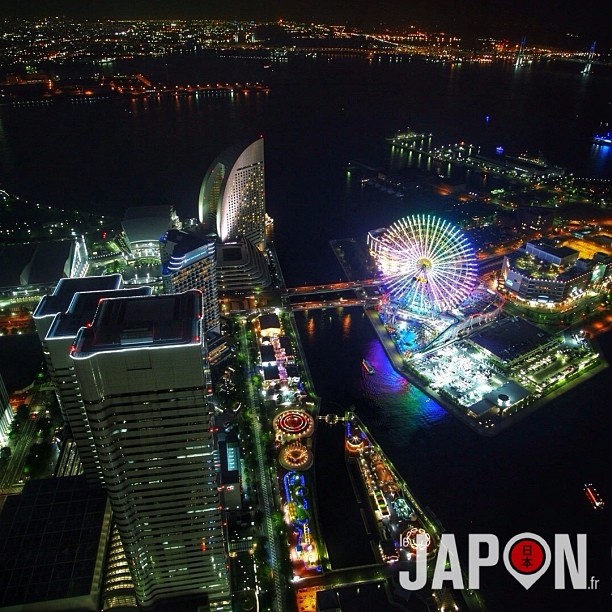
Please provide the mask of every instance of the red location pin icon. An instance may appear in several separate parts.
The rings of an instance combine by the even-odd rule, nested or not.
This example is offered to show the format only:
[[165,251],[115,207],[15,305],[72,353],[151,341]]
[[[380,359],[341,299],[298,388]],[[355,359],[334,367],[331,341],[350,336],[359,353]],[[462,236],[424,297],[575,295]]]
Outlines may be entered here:
[[529,589],[547,570],[551,562],[551,551],[545,540],[536,534],[525,532],[515,536],[505,545],[503,559],[507,570],[525,589]]

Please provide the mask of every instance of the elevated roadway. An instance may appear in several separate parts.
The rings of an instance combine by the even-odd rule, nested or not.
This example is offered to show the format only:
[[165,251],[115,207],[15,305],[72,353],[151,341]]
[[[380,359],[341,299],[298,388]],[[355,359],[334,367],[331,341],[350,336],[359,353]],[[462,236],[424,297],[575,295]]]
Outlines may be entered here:
[[287,288],[283,296],[285,298],[289,298],[293,296],[335,292],[342,291],[363,289],[366,287],[377,287],[383,284],[380,279],[366,279],[368,280],[352,281],[314,285],[307,285],[290,288]]
[[329,300],[324,300],[324,299],[285,305],[285,306],[295,312],[296,311],[345,307],[355,306],[372,307],[379,304],[379,297],[370,297],[368,298],[344,298]]

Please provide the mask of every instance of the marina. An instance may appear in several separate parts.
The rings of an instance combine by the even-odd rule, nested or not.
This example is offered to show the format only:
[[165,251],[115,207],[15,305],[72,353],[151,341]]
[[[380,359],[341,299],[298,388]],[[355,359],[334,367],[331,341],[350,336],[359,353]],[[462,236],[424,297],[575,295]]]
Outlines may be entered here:
[[[481,146],[463,142],[436,147],[432,146],[432,134],[417,133],[411,130],[404,132],[398,132],[393,136],[385,139],[392,147],[408,153],[409,159],[409,165],[415,165],[419,167],[427,161],[428,168],[431,163],[447,164],[446,175],[450,173],[450,166],[460,167],[483,174],[487,174],[513,182],[524,184],[534,183],[541,180],[564,176],[566,172],[564,168],[547,162],[541,155],[534,157],[527,154],[521,154],[514,157],[504,154],[503,147],[497,147],[495,158],[481,153]],[[416,154],[416,159],[411,161],[411,157]]]

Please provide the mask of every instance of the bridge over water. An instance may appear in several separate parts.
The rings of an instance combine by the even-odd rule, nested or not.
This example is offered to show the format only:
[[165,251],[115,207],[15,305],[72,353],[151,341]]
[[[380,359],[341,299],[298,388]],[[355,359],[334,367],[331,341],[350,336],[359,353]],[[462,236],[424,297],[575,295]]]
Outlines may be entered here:
[[[313,285],[288,288],[282,297],[283,305],[295,311],[302,310],[334,308],[352,306],[376,306],[380,300],[379,296],[368,295],[365,288],[382,286],[382,282],[378,278],[361,281],[350,281],[317,285]],[[291,299],[303,296],[312,296],[311,300],[292,303]],[[343,292],[353,292],[347,297],[336,295]],[[328,294],[336,294],[331,296]]]

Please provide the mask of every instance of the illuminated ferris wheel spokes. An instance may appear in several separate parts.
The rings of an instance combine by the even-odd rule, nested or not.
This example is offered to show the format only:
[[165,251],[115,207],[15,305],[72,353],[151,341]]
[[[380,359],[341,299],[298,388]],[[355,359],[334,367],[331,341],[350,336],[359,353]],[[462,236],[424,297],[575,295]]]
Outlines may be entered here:
[[396,221],[378,240],[377,257],[384,281],[393,299],[406,307],[422,311],[440,312],[450,310],[465,299],[476,283],[476,260],[472,249],[467,240],[459,230],[440,218],[423,215],[416,215]]

